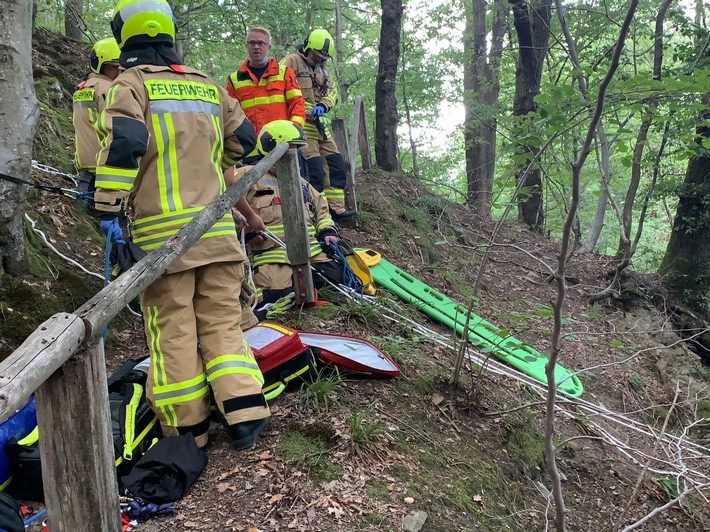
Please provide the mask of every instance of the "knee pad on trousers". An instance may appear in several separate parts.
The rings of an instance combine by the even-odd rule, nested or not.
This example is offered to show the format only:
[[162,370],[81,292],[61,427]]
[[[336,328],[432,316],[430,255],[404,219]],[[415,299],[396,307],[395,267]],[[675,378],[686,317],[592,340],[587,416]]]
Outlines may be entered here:
[[314,157],[306,159],[310,183],[318,192],[322,192],[324,187],[324,178],[325,174],[321,157]]
[[340,154],[333,154],[325,156],[325,161],[328,166],[330,186],[336,188],[344,189],[346,185],[346,173],[344,159]]

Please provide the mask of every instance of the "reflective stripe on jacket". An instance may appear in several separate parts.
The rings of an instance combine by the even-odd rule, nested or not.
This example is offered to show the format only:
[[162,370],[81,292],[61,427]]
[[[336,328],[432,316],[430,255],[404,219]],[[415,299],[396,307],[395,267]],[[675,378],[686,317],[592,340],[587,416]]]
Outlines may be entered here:
[[[252,208],[262,219],[267,229],[283,241],[285,236],[282,211],[277,180],[274,174],[269,172],[264,175],[247,193],[246,197],[247,201]],[[327,202],[324,197],[313,188],[308,182],[301,178],[300,180],[304,199],[303,205],[310,243],[310,254],[312,262],[324,262],[330,260],[322,250],[316,236],[323,230],[329,228],[335,229],[335,224],[330,215]],[[263,242],[256,243],[252,241],[247,244],[247,249],[251,257],[251,263],[254,268],[264,264],[290,264],[287,255],[286,250],[267,237]],[[237,180],[252,167],[245,166],[236,170]]]
[[305,118],[305,110],[303,96],[292,69],[280,65],[273,59],[269,59],[266,69],[258,81],[249,69],[245,60],[237,71],[228,76],[226,87],[228,94],[239,101],[244,112],[253,125],[257,134],[266,123],[276,120],[290,120],[300,126],[304,126]]
[[[280,64],[291,68],[295,72],[296,80],[301,89],[308,118],[309,112],[316,104],[322,104],[328,112],[337,104],[337,89],[328,69],[320,65],[314,67],[309,65],[304,55],[299,51],[283,58]],[[319,132],[314,122],[307,118],[303,128],[307,138],[319,139]],[[327,128],[326,120],[322,116],[320,119]],[[326,137],[330,135],[327,131]]]
[[[106,108],[98,127],[104,137],[97,168],[95,199],[110,205],[96,204],[97,210],[118,211],[122,202],[127,202],[133,241],[146,251],[156,248],[167,240],[226,189],[221,169],[232,165],[253,149],[255,142],[254,128],[245,117],[237,101],[229,97],[224,90],[204,74],[189,67],[142,65],[126,69],[117,79],[107,93]],[[237,241],[231,213],[227,213],[184,255],[167,271],[171,273],[215,262],[245,259]]]
[[75,150],[74,161],[77,169],[95,172],[97,156],[99,152],[99,139],[96,127],[100,115],[104,108],[106,92],[113,82],[110,78],[103,75],[91,73],[86,80],[79,84],[73,95],[73,115],[72,119],[75,132]]

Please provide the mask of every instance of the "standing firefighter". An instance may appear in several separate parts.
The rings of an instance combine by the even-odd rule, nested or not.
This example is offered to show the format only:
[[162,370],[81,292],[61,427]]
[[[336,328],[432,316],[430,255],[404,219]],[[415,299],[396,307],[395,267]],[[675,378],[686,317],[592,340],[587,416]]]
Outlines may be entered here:
[[267,57],[270,49],[270,34],[265,28],[255,27],[248,31],[246,38],[247,59],[243,61],[238,70],[232,73],[227,79],[226,88],[228,93],[239,101],[244,112],[253,125],[257,134],[266,123],[276,120],[289,120],[302,127],[305,121],[304,100],[292,69],[278,64],[275,59]]
[[307,162],[310,181],[314,188],[325,195],[335,220],[351,217],[357,214],[354,210],[346,211],[344,192],[346,181],[345,163],[332,138],[324,116],[328,112],[335,106],[337,98],[337,90],[326,66],[326,61],[334,55],[334,40],[326,29],[317,29],[312,31],[296,52],[286,56],[280,63],[293,69],[305,100],[306,120],[303,128],[307,138],[307,145],[301,150]]
[[[134,242],[147,252],[160,246],[226,189],[222,171],[255,147],[254,130],[235,100],[203,73],[183,65],[173,48],[175,29],[172,12],[166,0],[118,0],[111,26],[121,51],[120,64],[126,68],[109,91],[101,126],[106,135],[97,165],[96,193],[97,209],[101,209],[101,230],[116,241],[122,238],[116,215],[125,201]],[[264,380],[240,329],[239,289],[243,275],[244,256],[235,237],[235,226],[229,212],[201,237],[166,273],[141,294],[141,304],[151,357],[147,388],[147,398],[159,417],[165,436],[192,433],[199,447],[207,444],[210,419],[210,384],[217,404],[225,419],[234,449],[250,448],[266,424],[269,410],[261,389]]]
[[73,124],[75,131],[75,165],[79,172],[78,187],[79,191],[85,193],[93,191],[96,171],[96,161],[99,150],[99,143],[98,132],[96,128],[99,118],[105,106],[105,97],[107,91],[119,73],[119,67],[118,60],[120,51],[115,39],[111,37],[99,40],[94,44],[90,57],[91,74],[79,84],[73,95]]

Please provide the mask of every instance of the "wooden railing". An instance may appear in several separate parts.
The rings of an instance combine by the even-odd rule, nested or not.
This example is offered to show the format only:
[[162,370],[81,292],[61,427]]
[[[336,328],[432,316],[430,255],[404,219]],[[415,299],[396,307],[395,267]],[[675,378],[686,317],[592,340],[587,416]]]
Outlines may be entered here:
[[[6,359],[0,363],[0,421],[7,419],[35,393],[39,434],[39,442],[46,509],[52,532],[118,532],[121,528],[103,344],[98,335],[102,328],[181,256],[255,184],[274,164],[278,165],[278,183],[283,209],[289,260],[296,270],[310,272],[309,248],[300,188],[296,149],[281,142],[276,148],[162,246],[152,252],[74,312],[56,314],[42,324]],[[297,295],[308,296],[306,277],[312,284],[311,275],[304,275],[304,286],[297,287]]]
[[350,135],[347,134],[347,127],[343,118],[334,118],[331,122],[334,139],[345,162],[346,172],[345,205],[348,210],[357,210],[357,201],[355,191],[356,146],[359,150],[362,168],[367,171],[371,166],[371,157],[365,119],[364,109],[361,96],[355,96],[354,103],[353,123]]

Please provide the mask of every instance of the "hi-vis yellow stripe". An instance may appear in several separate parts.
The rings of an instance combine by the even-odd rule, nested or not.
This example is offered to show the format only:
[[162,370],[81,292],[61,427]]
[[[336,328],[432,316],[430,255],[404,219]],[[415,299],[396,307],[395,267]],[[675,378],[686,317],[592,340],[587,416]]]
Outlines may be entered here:
[[240,102],[242,109],[252,107],[256,105],[261,105],[275,103],[285,102],[287,100],[283,94],[279,94],[272,96],[259,97],[251,99],[246,99]]
[[144,81],[149,100],[200,100],[209,102],[219,104],[219,94],[217,89],[214,85],[182,80],[171,80],[152,79]]

